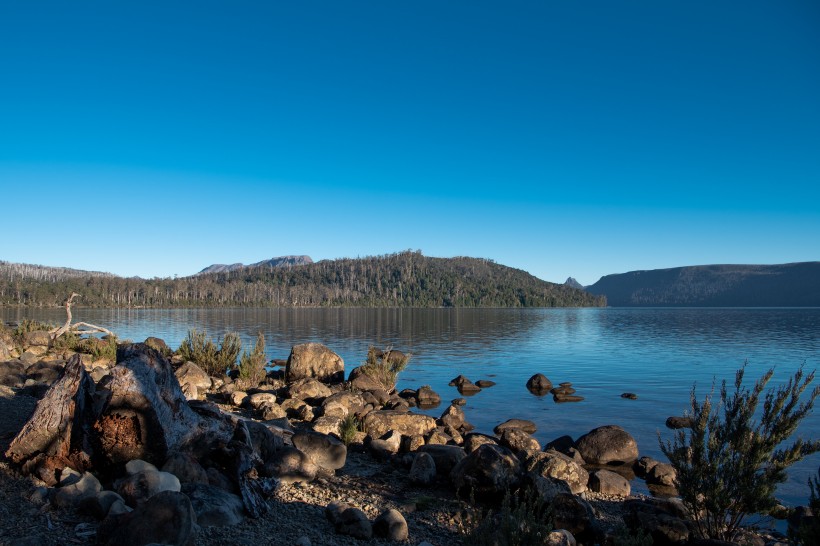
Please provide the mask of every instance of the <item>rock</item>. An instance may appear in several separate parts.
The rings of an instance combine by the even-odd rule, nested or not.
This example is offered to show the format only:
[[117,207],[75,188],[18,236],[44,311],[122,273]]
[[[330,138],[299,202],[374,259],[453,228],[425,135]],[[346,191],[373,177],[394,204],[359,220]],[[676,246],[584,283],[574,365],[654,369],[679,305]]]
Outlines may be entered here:
[[515,452],[540,451],[541,447],[538,441],[529,434],[518,428],[507,428],[501,432],[500,444],[509,448]]
[[257,422],[250,420],[243,420],[244,424],[247,428],[250,435],[250,440],[255,452],[263,461],[267,461],[270,457],[284,447],[285,443],[284,438],[286,433],[277,427],[273,427],[266,424]]
[[449,386],[455,386],[462,394],[469,393],[474,393],[478,392],[482,389],[463,375],[460,375],[455,378],[449,382]]
[[498,438],[480,433],[468,433],[463,438],[463,446],[466,452],[470,453],[476,450],[480,446],[486,444],[498,445]]
[[418,389],[416,396],[417,403],[420,407],[424,407],[428,408],[438,406],[441,402],[441,398],[430,386],[423,386]]
[[332,394],[332,392],[327,385],[312,377],[308,377],[296,380],[289,384],[288,389],[288,397],[293,399],[302,400],[314,401],[326,398]]
[[243,391],[234,391],[229,394],[229,402],[233,405],[238,407],[243,406],[248,398],[248,394]]
[[417,452],[413,458],[413,462],[410,469],[409,476],[410,481],[419,485],[428,485],[434,482],[437,474],[437,470],[434,459],[429,453],[423,452]]
[[405,436],[421,435],[424,436],[436,428],[436,422],[434,418],[426,415],[411,413],[404,413],[393,410],[381,410],[368,413],[365,417],[363,423],[363,428],[366,433],[373,438],[377,438],[381,437],[389,431],[393,430]]
[[339,516],[334,526],[336,533],[353,537],[364,540],[372,538],[373,533],[372,526],[365,513],[361,510],[354,507],[350,507],[343,511]]
[[553,498],[552,507],[553,528],[566,530],[585,544],[592,539],[594,518],[593,511],[590,505],[580,497],[572,494],[560,493]]
[[95,476],[88,472],[84,472],[78,480],[73,480],[65,485],[54,490],[52,497],[52,503],[56,506],[62,508],[70,507],[77,508],[87,499],[96,497],[102,490],[102,486]]
[[571,384],[561,384],[560,386],[552,388],[550,391],[551,394],[558,396],[565,396],[572,395],[576,393],[575,389],[571,387]]
[[66,363],[61,360],[49,362],[43,361],[39,361],[29,366],[26,370],[26,374],[27,378],[41,384],[50,385],[57,381],[62,375]]
[[544,447],[544,451],[552,449],[566,455],[570,456],[570,449],[575,449],[576,447],[574,440],[569,435],[565,435],[548,442]]
[[546,546],[576,546],[576,541],[574,536],[568,531],[564,529],[560,529],[555,531],[550,532],[546,540]]
[[373,533],[377,536],[385,538],[392,541],[404,541],[408,539],[408,527],[405,519],[400,512],[394,509],[388,509],[380,514],[374,522],[372,527]]
[[311,429],[316,432],[328,435],[332,434],[338,437],[340,433],[340,426],[343,420],[342,418],[334,416],[321,416],[314,420],[311,425]]
[[624,521],[631,530],[641,529],[652,536],[655,545],[673,545],[686,543],[689,539],[690,533],[679,507],[670,502],[665,502],[659,499],[629,499],[624,502]]
[[176,452],[170,455],[163,466],[162,471],[170,473],[176,476],[179,480],[181,484],[194,483],[205,484],[209,483],[207,472],[194,457],[186,453]]
[[554,450],[550,450],[542,453],[533,453],[525,459],[524,464],[526,471],[547,478],[559,479],[566,482],[572,494],[579,494],[587,490],[588,486],[589,474],[582,466],[567,456]]
[[197,390],[204,393],[210,389],[212,385],[212,381],[209,375],[196,364],[194,362],[188,361],[178,368],[174,373],[178,381],[181,386],[188,384],[195,386]]
[[112,546],[142,546],[153,543],[182,546],[193,542],[196,531],[196,517],[190,499],[182,492],[164,491],[153,496],[132,512],[107,518],[98,530],[97,543]]
[[494,433],[499,435],[503,433],[504,430],[512,428],[520,429],[529,434],[534,434],[537,429],[535,423],[529,420],[521,419],[510,419],[498,425],[493,429]]
[[263,405],[260,409],[260,416],[262,420],[267,421],[278,419],[287,418],[287,412],[278,404],[272,403],[268,403]]
[[664,424],[669,428],[674,430],[678,429],[687,428],[692,428],[693,422],[691,417],[669,416]]
[[637,400],[638,396],[634,393],[627,392],[621,394],[621,397],[625,399],[636,400]]
[[601,469],[595,471],[590,474],[588,486],[590,490],[603,494],[627,497],[631,492],[631,488],[629,483],[625,478],[618,474],[607,470]]
[[456,430],[463,433],[468,432],[474,429],[474,426],[467,422],[462,408],[456,405],[450,405],[442,414],[439,420],[442,425],[451,427]]
[[570,488],[566,481],[555,478],[541,476],[534,472],[530,472],[527,477],[529,482],[533,485],[543,501],[547,505],[552,505],[555,498],[560,494],[572,495]]
[[663,463],[658,463],[650,469],[646,476],[646,483],[650,485],[657,485],[669,487],[675,487],[677,476],[675,468],[671,464]]
[[201,526],[215,526],[219,527],[240,524],[244,519],[244,506],[239,496],[232,494],[220,488],[205,484],[186,484],[181,491],[189,497],[196,516],[196,523]]
[[98,492],[95,496],[85,498],[81,503],[83,511],[101,520],[105,518],[110,512],[115,503],[122,503],[124,506],[124,501],[120,495],[113,491],[103,490]]
[[159,470],[156,466],[146,461],[139,459],[134,459],[127,462],[125,466],[125,470],[127,475],[131,476],[146,471],[155,472]]
[[22,361],[18,360],[14,360],[6,362],[0,362],[0,385],[4,385],[10,387],[18,388],[22,387],[26,379],[25,372],[26,367]]
[[144,344],[153,349],[165,356],[169,356],[173,352],[164,340],[160,338],[154,337],[149,337],[144,340]]
[[466,457],[467,455],[464,449],[458,446],[450,445],[428,445],[419,447],[418,452],[428,454],[433,458],[438,475],[447,477],[454,467]]
[[238,490],[235,486],[227,477],[227,476],[214,467],[208,467],[206,470],[209,485],[217,487],[229,492],[237,492]]
[[322,344],[316,343],[305,343],[293,347],[286,363],[285,375],[286,381],[290,383],[303,378],[314,378],[325,383],[340,383],[344,381],[344,362],[341,357]]
[[369,391],[371,392],[381,390],[385,390],[385,386],[379,381],[364,372],[362,366],[352,369],[348,378],[348,383],[353,387],[361,391]]
[[310,458],[310,457],[295,447],[287,446],[272,456],[264,466],[261,473],[265,476],[278,478],[284,483],[306,483],[314,480],[320,468]]
[[615,425],[609,425],[594,429],[577,440],[576,445],[584,460],[590,464],[606,465],[612,463],[631,463],[638,458],[638,445],[632,436],[621,428]]
[[329,435],[313,431],[300,431],[293,435],[291,439],[295,447],[307,455],[318,466],[330,470],[336,470],[342,468],[346,461],[347,451],[346,447],[339,439]]
[[443,427],[438,427],[430,432],[425,438],[427,445],[445,445],[453,441],[452,437],[445,432]]
[[128,505],[135,507],[145,502],[152,497],[161,492],[166,491],[178,492],[182,489],[179,479],[171,473],[148,469],[131,474],[114,482],[114,490],[121,495]]
[[576,395],[562,394],[555,394],[553,397],[554,402],[559,403],[576,402],[580,402],[584,400],[584,397]]
[[340,501],[333,501],[326,506],[324,512],[325,516],[330,523],[334,525],[341,519],[341,514],[351,506]]
[[638,459],[633,465],[633,470],[638,477],[645,479],[648,473],[660,462],[648,456],[643,456]]
[[369,448],[372,454],[378,459],[386,459],[396,454],[400,451],[402,437],[399,433],[392,431],[378,439],[372,439],[369,444]]
[[337,417],[343,419],[350,414],[356,414],[361,413],[365,405],[365,400],[361,394],[348,391],[341,391],[326,397],[321,406],[325,416]]
[[496,385],[496,382],[489,380],[480,380],[475,383],[475,384],[481,389],[489,388]]
[[486,444],[481,446],[461,460],[453,469],[450,474],[450,479],[458,492],[468,495],[472,492],[478,500],[500,500],[507,491],[515,487],[520,483],[522,471],[521,464],[512,452],[502,446]]
[[26,348],[35,347],[48,347],[52,341],[49,334],[47,331],[37,330],[35,331],[30,331],[25,333],[23,337],[23,343]]
[[452,406],[462,406],[466,405],[466,401],[467,402],[465,398],[456,398],[451,401]]
[[526,384],[527,389],[536,393],[542,394],[546,394],[553,386],[550,380],[540,373],[537,373],[528,380]]
[[272,404],[277,405],[277,397],[275,393],[269,392],[257,392],[249,395],[246,404],[250,406],[252,409],[257,410],[261,409],[263,405]]

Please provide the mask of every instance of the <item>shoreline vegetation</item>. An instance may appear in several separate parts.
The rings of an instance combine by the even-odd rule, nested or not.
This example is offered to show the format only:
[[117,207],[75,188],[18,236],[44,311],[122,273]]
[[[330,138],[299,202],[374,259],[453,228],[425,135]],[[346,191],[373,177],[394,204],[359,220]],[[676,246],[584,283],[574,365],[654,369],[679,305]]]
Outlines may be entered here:
[[[575,437],[557,437],[543,446],[534,438],[535,424],[522,418],[500,422],[491,435],[474,432],[458,397],[448,404],[428,386],[395,391],[396,378],[412,356],[393,348],[370,348],[363,363],[350,369],[330,348],[314,342],[293,346],[287,361],[264,362],[264,335],[245,352],[234,334],[215,341],[194,330],[176,352],[156,337],[140,343],[79,335],[72,330],[69,297],[67,325],[57,329],[28,320],[11,329],[0,323],[0,404],[7,418],[0,432],[0,544],[79,544],[225,544],[229,543],[324,544],[506,545],[545,544],[679,545],[720,538],[721,544],[785,545],[787,536],[742,525],[744,517],[763,507],[772,517],[788,518],[793,541],[811,545],[818,524],[809,507],[785,508],[774,501],[774,486],[785,478],[785,469],[796,460],[820,449],[820,440],[813,439],[778,449],[813,405],[820,389],[809,390],[815,374],[799,372],[783,388],[766,390],[769,373],[748,390],[739,371],[733,392],[723,385],[718,399],[693,400],[685,417],[670,417],[666,426],[677,430],[672,443],[663,444],[672,464],[645,457],[628,431],[606,424]],[[522,389],[572,397],[571,384],[555,385],[537,372]],[[451,384],[461,393],[494,386],[492,381],[457,376]],[[633,495],[629,480],[644,479],[654,496]],[[440,418],[414,412],[414,407],[443,408]],[[820,504],[818,479],[811,486],[811,505]],[[31,520],[14,514],[21,502]],[[764,404],[758,421],[753,417],[759,400]]]
[[301,265],[255,266],[178,278],[125,278],[107,274],[0,262],[0,307],[51,307],[61,305],[65,295],[74,292],[83,295],[76,305],[84,307],[160,308],[207,307],[403,307],[428,308],[451,307],[606,307],[606,299],[566,285],[543,281],[523,271],[497,264],[491,260],[465,257],[447,258],[428,258],[417,251],[406,251],[390,255],[351,259],[328,260]]

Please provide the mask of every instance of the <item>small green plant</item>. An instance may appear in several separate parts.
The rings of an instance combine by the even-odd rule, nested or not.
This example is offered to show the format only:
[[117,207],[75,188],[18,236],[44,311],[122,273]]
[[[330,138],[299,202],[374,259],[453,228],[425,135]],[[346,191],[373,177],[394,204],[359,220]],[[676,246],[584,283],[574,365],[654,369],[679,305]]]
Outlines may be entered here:
[[354,439],[360,428],[361,423],[357,417],[350,412],[341,422],[339,426],[339,432],[340,438],[345,445],[349,445]]
[[265,378],[266,374],[265,366],[267,362],[265,351],[265,340],[263,332],[258,332],[256,342],[252,352],[243,352],[238,367],[239,381],[243,389],[255,387]]
[[382,352],[371,346],[368,350],[365,364],[361,368],[365,374],[376,381],[388,392],[392,391],[395,387],[398,375],[406,366],[411,356],[389,350]]
[[53,341],[53,348],[57,350],[71,350],[81,352],[79,348],[80,348],[84,340],[75,333],[71,331],[67,331]]
[[808,521],[803,521],[793,537],[790,531],[790,538],[798,544],[809,546],[818,544],[820,540],[820,469],[818,469],[818,476],[813,478],[809,477],[808,484],[810,489],[809,506],[813,515]]
[[630,530],[625,527],[620,527],[617,532],[614,538],[614,546],[652,546],[654,542],[651,534],[639,528],[638,529]]
[[226,333],[219,346],[203,332],[195,329],[188,332],[187,338],[183,341],[178,350],[178,354],[186,360],[192,361],[199,365],[207,374],[217,376],[224,375],[228,370],[234,367],[241,348],[241,341],[237,333]]
[[[687,433],[685,429],[678,431],[671,442],[660,441],[660,447],[677,471],[677,487],[699,535],[704,538],[732,541],[747,515],[769,512],[777,504],[774,495],[776,486],[786,480],[786,469],[807,455],[820,451],[820,440],[805,442],[800,438],[789,446],[779,447],[790,438],[801,421],[809,414],[820,391],[818,387],[811,390],[807,400],[801,404],[801,396],[815,378],[813,372],[804,377],[802,365],[786,385],[766,391],[766,387],[774,373],[770,370],[750,389],[743,386],[745,365],[736,374],[733,392],[723,381],[718,400],[713,400],[713,393],[706,397],[703,403],[698,402],[693,388],[691,398],[692,429]],[[757,410],[762,397],[763,410]]]
[[23,337],[26,333],[36,331],[48,331],[54,328],[53,326],[48,324],[33,320],[27,319],[23,319],[12,332],[15,337]]
[[471,501],[461,522],[459,530],[464,537],[464,542],[475,546],[534,546],[547,544],[548,537],[552,529],[550,507],[534,488],[525,488],[514,495],[509,492],[505,494],[499,510],[483,509]]

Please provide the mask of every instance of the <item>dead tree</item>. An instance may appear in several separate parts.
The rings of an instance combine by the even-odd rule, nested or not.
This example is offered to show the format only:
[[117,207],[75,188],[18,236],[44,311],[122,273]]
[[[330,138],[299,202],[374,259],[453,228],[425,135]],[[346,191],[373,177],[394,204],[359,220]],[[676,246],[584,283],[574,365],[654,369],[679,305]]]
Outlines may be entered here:
[[[102,327],[83,322],[79,322],[72,325],[72,315],[71,308],[74,298],[81,295],[73,292],[64,303],[66,311],[67,317],[66,321],[64,325],[50,330],[49,334],[52,342],[65,333],[70,331],[78,335],[101,333],[116,337],[112,332]],[[86,330],[80,330],[80,328],[86,328]]]

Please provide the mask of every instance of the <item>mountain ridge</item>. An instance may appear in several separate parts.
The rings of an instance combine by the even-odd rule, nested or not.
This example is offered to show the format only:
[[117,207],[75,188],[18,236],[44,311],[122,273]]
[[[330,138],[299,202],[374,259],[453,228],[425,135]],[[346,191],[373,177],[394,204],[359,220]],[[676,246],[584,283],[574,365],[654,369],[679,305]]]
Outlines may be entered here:
[[724,307],[811,307],[820,306],[820,262],[794,262],[783,264],[764,265],[750,264],[717,264],[689,266],[651,270],[639,270],[605,276],[584,289],[593,294],[605,295],[609,306],[665,306]]
[[263,267],[263,266],[274,267],[285,267],[299,265],[306,265],[314,263],[310,256],[304,255],[290,255],[286,256],[275,257],[252,264],[246,265],[242,263],[227,264],[213,264],[203,269],[194,275],[199,275],[211,273],[219,273],[233,271],[244,268]]

